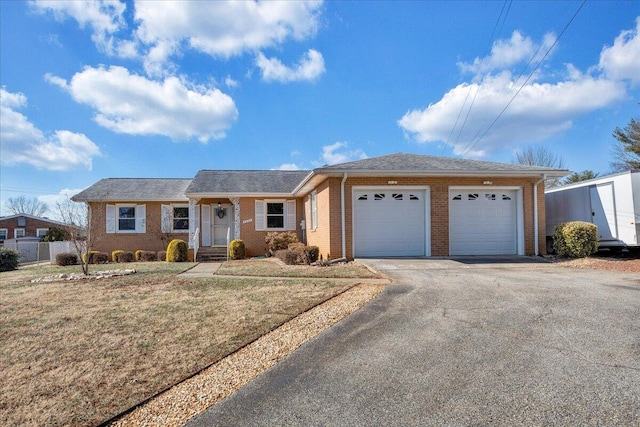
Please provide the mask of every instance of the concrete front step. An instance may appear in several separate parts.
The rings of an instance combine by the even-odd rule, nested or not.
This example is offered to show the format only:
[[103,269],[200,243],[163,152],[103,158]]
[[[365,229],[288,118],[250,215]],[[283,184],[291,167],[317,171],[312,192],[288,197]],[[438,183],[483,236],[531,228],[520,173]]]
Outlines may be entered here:
[[224,247],[200,247],[196,257],[196,261],[201,262],[223,261],[227,261],[227,249]]

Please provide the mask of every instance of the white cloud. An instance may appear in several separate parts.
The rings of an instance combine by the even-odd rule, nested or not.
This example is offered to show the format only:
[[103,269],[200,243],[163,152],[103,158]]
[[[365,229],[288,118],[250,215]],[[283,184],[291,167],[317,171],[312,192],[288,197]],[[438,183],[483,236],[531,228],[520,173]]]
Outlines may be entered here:
[[357,160],[365,159],[368,157],[364,151],[360,149],[348,150],[348,143],[344,142],[336,142],[333,144],[327,145],[322,147],[322,159],[326,165],[330,165],[352,161]]
[[123,14],[126,8],[126,4],[116,0],[99,0],[95,1],[85,0],[64,1],[50,0],[35,0],[31,3],[35,11],[42,13],[51,13],[57,19],[61,21],[69,17],[75,19],[81,28],[91,27],[93,31],[92,39],[99,49],[109,54],[113,54],[121,50],[120,46],[122,42],[114,38],[113,34],[126,27],[126,23],[123,17]]
[[126,68],[114,66],[107,68],[101,66],[97,68],[87,67],[81,72],[75,74],[69,82],[54,76],[47,76],[49,81],[67,89],[75,101],[89,105],[96,110],[95,121],[100,125],[115,132],[133,135],[163,135],[175,140],[187,140],[195,138],[204,143],[212,139],[222,138],[239,115],[232,98],[218,90],[189,84],[175,77],[169,77],[161,81],[150,80],[142,76],[131,74]]
[[[610,105],[626,96],[623,85],[609,80],[578,74],[573,67],[571,71],[576,79],[554,83],[531,83],[525,86],[503,115],[468,155],[476,157],[483,157],[505,147],[514,147],[520,144],[540,141],[556,136],[571,127],[573,120],[582,114]],[[440,101],[425,108],[407,112],[398,122],[401,128],[417,141],[424,143],[447,141],[452,134],[449,144],[456,155],[464,154],[510,101],[515,93],[513,78],[508,71],[499,75],[486,77],[479,83],[461,84],[447,92]],[[464,103],[470,88],[472,94],[478,93],[462,133],[458,136],[461,120],[452,132],[457,117],[461,110],[465,116],[470,105]]]
[[16,109],[25,107],[27,101],[25,96],[20,93],[9,93],[3,86],[0,90],[0,138],[2,142],[0,148],[2,163],[7,165],[16,164],[28,164],[38,168],[59,171],[75,169],[82,167],[90,170],[92,166],[92,158],[101,154],[99,148],[87,137],[83,134],[71,132],[67,130],[58,130],[47,136]]
[[319,25],[319,17],[322,1],[239,1],[186,2],[164,1],[147,1],[136,3],[135,18],[140,24],[136,32],[138,40],[149,47],[148,63],[160,67],[185,46],[215,57],[227,58],[268,47],[276,46],[288,39],[301,40],[315,35]]
[[604,47],[601,52],[599,66],[609,78],[620,80],[625,79],[629,79],[635,84],[640,83],[640,16],[636,20],[636,28],[632,30],[626,30],[621,32],[619,36],[615,39],[613,45]]
[[239,86],[239,82],[235,80],[229,76],[227,76],[224,81],[225,85],[230,88],[235,88]]
[[273,169],[274,170],[299,170],[301,169],[297,164],[293,163],[285,163]]
[[276,81],[284,83],[296,81],[313,81],[319,78],[325,71],[324,60],[322,54],[315,50],[310,49],[301,59],[294,69],[286,66],[277,58],[267,58],[264,54],[259,53],[256,59],[256,65],[261,69],[263,81]]

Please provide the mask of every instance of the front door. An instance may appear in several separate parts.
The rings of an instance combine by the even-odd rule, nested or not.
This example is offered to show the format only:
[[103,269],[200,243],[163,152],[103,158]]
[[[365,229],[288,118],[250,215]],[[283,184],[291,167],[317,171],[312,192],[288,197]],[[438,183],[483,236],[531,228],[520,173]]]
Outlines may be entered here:
[[229,204],[222,204],[220,208],[216,205],[212,208],[212,224],[213,245],[227,245],[227,232],[231,241],[234,237],[233,222],[233,205]]

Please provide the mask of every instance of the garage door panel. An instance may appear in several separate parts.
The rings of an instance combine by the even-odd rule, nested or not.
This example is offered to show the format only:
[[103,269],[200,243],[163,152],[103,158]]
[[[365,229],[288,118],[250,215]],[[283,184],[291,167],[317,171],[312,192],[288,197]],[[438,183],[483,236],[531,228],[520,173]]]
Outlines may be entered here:
[[516,191],[457,190],[450,192],[450,255],[494,255],[517,254],[517,226]]
[[374,190],[359,190],[354,193],[354,256],[425,256],[425,235],[426,225],[425,190],[420,190],[378,189]]

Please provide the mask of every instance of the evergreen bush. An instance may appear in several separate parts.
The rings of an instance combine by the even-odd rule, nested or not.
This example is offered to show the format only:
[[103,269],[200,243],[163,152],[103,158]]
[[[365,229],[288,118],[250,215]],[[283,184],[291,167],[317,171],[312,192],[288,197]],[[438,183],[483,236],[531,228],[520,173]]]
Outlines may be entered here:
[[231,241],[229,245],[229,258],[232,260],[245,259],[245,245],[242,239],[236,239]]
[[186,262],[188,259],[188,247],[186,242],[180,239],[173,239],[169,244],[167,248],[166,255],[166,262]]
[[598,230],[597,226],[591,223],[580,221],[573,221],[559,224],[554,228],[553,243],[554,249],[558,255],[563,257],[580,258],[588,256],[596,252],[598,247]]
[[8,248],[0,247],[0,271],[11,271],[17,269],[19,264],[19,258],[20,254],[18,250]]

